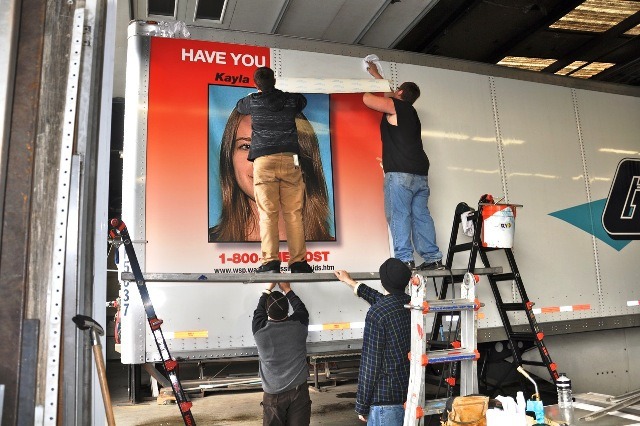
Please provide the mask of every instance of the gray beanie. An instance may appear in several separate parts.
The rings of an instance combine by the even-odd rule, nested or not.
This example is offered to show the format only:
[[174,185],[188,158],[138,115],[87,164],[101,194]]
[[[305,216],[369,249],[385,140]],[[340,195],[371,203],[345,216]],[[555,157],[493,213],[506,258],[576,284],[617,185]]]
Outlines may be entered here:
[[391,294],[405,294],[405,288],[408,284],[411,277],[411,271],[407,265],[398,259],[394,258],[389,258],[380,266],[379,273],[382,286]]

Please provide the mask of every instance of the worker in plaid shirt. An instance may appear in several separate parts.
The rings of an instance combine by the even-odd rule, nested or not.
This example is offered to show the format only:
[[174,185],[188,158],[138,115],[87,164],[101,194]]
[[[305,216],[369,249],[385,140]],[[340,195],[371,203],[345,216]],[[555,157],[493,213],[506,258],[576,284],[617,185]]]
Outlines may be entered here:
[[335,271],[336,278],[352,287],[355,294],[371,304],[366,316],[355,408],[360,420],[370,425],[381,426],[403,425],[404,411],[403,405],[406,400],[410,373],[410,365],[407,355],[410,350],[410,311],[403,306],[410,302],[410,296],[404,293],[411,277],[411,272],[407,265],[398,259],[390,258],[380,266],[380,278],[383,288],[389,293],[384,295],[364,284],[354,281],[346,271],[342,270]]

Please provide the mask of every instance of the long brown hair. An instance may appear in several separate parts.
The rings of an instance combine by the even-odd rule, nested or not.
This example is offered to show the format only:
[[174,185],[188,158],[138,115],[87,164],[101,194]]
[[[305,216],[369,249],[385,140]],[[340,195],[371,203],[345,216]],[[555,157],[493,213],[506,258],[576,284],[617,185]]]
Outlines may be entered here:
[[[233,154],[238,126],[245,115],[241,114],[234,108],[229,117],[223,133],[220,151],[220,180],[222,199],[222,210],[219,223],[213,227],[209,229],[209,242],[234,242],[247,241],[247,236],[259,227],[256,211],[251,207],[254,202],[248,195],[243,192],[236,181],[233,163]],[[305,201],[302,214],[304,226],[305,237],[306,241],[326,241],[336,239],[330,232],[328,192],[324,175],[317,136],[311,124],[303,113],[299,113],[296,118],[296,124],[300,148],[300,164],[305,184]]]

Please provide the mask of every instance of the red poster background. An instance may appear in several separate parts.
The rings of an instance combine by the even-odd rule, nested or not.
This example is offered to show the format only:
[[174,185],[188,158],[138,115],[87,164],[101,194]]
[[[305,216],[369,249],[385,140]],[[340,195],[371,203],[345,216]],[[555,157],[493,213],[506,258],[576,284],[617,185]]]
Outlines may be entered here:
[[[261,47],[179,39],[151,38],[146,175],[146,269],[150,272],[233,272],[232,267],[257,267],[257,263],[242,262],[231,264],[223,259],[234,258],[235,254],[260,253],[259,243],[207,243],[207,208],[208,84],[224,84],[251,87],[253,73],[257,65],[271,66],[270,49]],[[383,206],[382,171],[378,159],[381,155],[379,128],[380,115],[363,107],[361,94],[341,94],[330,97],[330,130],[332,148],[337,241],[308,243],[308,252],[322,253],[322,260],[309,262],[330,269],[349,269],[353,271],[376,271],[381,262],[389,256],[388,236]],[[254,66],[233,65],[232,54],[254,59]],[[238,78],[234,83],[224,79]],[[287,250],[283,242],[281,250]]]

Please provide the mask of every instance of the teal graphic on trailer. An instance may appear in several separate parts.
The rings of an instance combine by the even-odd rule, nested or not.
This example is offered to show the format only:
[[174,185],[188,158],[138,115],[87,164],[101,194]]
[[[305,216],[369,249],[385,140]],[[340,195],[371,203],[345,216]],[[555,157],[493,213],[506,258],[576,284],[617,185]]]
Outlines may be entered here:
[[640,239],[640,178],[640,159],[625,158],[619,162],[613,178],[608,198],[595,201],[551,213],[548,215],[556,217],[596,237],[619,252],[633,240]]
[[549,215],[564,221],[594,236],[619,252],[630,243],[630,240],[619,240],[611,238],[604,228],[600,219],[602,216],[607,199],[602,199],[554,212]]

